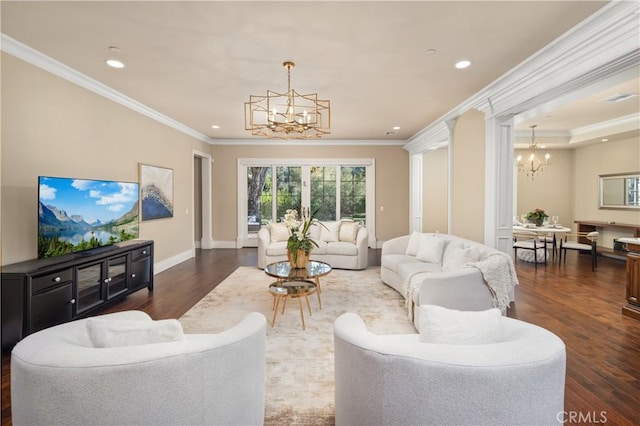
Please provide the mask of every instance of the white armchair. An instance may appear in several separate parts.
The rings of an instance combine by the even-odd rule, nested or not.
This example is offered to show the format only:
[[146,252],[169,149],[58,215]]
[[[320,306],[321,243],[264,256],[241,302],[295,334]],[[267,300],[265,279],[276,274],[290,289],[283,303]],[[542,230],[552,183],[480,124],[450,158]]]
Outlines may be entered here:
[[[236,326],[217,334],[184,334],[184,340],[178,341],[118,347],[97,348],[92,345],[85,320],[79,320],[40,331],[25,338],[14,347],[11,357],[11,381],[12,419],[14,425],[141,425],[180,424],[260,425],[264,422],[266,318],[260,313],[250,313]],[[149,316],[138,310],[99,316],[104,319],[151,321]]]
[[503,340],[497,343],[481,345],[458,345],[421,343],[418,334],[392,335],[376,335],[368,331],[362,319],[357,314],[347,313],[340,316],[334,324],[335,348],[335,413],[336,425],[368,424],[375,425],[462,425],[505,424],[511,425],[560,424],[563,418],[566,355],[564,343],[553,333],[532,324],[501,316],[503,323]]

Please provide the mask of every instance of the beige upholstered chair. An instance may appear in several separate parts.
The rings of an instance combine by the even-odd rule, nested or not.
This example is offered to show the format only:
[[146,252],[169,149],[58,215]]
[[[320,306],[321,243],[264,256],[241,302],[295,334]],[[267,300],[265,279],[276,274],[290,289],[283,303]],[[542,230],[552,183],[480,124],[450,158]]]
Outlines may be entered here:
[[528,250],[533,252],[533,257],[536,269],[539,262],[538,263],[539,250],[543,250],[544,261],[542,263],[547,263],[547,247],[550,243],[545,236],[542,236],[535,232],[531,231],[518,231],[513,233],[513,241],[514,257],[517,259],[518,250]]
[[[262,425],[264,420],[266,320],[261,313],[250,313],[234,326],[218,334],[183,334],[183,340],[114,347],[95,347],[87,326],[88,319],[74,321],[39,331],[18,342],[11,353],[11,381],[12,419],[14,425],[233,425]],[[115,323],[152,321],[148,315],[139,311],[126,311],[97,317]]]
[[592,271],[595,271],[597,267],[597,242],[599,234],[596,230],[591,232],[580,232],[564,234],[563,238],[560,240],[559,257],[559,262],[561,262],[564,255],[564,262],[566,263],[567,250],[575,250],[581,252],[588,252],[591,254],[592,266]]

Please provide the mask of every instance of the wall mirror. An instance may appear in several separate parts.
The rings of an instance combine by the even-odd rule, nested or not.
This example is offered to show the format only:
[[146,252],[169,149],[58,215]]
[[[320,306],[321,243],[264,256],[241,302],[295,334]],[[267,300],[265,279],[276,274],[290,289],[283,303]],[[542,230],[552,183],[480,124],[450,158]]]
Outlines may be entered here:
[[640,172],[635,173],[609,174],[599,176],[599,208],[632,209],[640,209]]

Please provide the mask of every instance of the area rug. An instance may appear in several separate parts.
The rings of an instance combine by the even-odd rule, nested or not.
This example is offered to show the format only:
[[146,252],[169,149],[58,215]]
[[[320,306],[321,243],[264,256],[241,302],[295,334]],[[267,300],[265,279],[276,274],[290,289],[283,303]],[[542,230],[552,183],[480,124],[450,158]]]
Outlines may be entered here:
[[275,326],[271,326],[273,299],[267,288],[274,281],[260,269],[253,267],[240,267],[179,319],[186,333],[215,333],[226,329],[239,322],[247,312],[259,312],[265,315],[268,321],[266,356],[266,396],[265,425],[334,425],[334,358],[333,323],[343,312],[355,312],[361,316],[371,331],[378,334],[416,333],[415,327],[408,321],[403,298],[395,291],[381,282],[379,268],[372,268],[360,271],[335,270],[321,279],[322,293],[322,311],[315,295],[309,297],[312,310],[311,317],[304,304],[306,329],[303,331],[297,300],[288,300],[284,314],[278,313]]

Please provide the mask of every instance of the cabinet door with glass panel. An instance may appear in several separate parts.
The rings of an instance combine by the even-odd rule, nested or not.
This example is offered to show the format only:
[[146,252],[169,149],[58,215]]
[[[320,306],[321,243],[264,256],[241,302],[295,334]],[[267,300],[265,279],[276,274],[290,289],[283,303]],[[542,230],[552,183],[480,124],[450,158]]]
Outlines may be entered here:
[[127,274],[129,258],[129,254],[123,254],[92,264],[86,266],[78,267],[76,271],[77,280],[76,283],[76,315],[81,313],[101,304],[106,300],[108,300],[127,291]]

